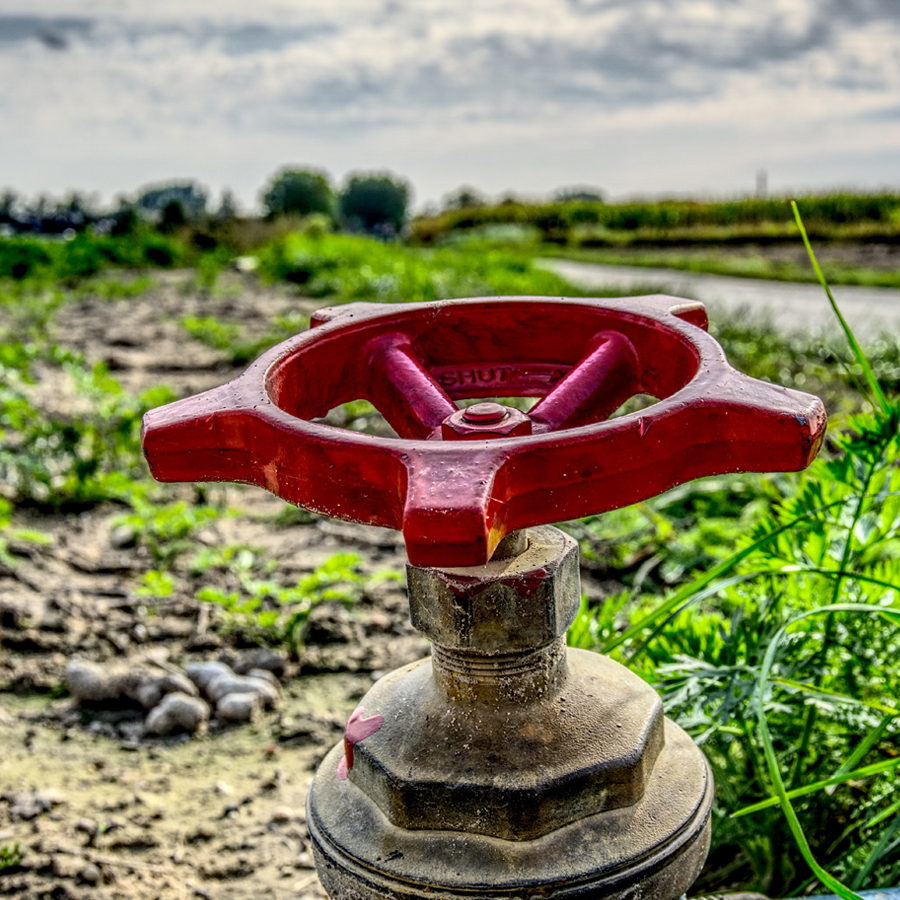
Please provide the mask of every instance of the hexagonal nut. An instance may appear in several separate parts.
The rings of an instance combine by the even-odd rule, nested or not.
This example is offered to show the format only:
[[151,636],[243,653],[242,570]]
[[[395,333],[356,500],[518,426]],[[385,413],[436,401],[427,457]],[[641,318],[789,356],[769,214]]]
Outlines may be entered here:
[[[532,434],[532,423],[529,417],[517,409],[494,403],[479,403],[450,415],[441,424],[441,435],[444,440],[468,440],[528,435]],[[479,417],[478,412],[482,407],[486,413]]]
[[564,634],[577,613],[581,594],[577,544],[572,538],[552,526],[543,526],[526,531],[528,545],[524,552],[508,559],[492,560],[483,566],[438,569],[407,566],[410,611],[413,625],[434,642],[446,648],[486,654],[501,654],[542,647]]

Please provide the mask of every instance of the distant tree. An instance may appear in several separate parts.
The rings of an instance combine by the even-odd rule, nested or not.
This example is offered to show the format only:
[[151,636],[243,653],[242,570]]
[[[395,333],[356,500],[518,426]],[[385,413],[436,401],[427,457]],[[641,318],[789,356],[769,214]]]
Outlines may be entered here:
[[354,175],[350,177],[339,198],[340,211],[343,220],[351,230],[362,230],[388,238],[399,233],[406,221],[409,201],[409,187],[406,182],[385,173],[368,175]]
[[168,201],[163,208],[158,227],[161,232],[169,233],[187,224],[188,220],[181,202],[173,199]]
[[576,186],[558,189],[553,198],[558,202],[604,202],[604,195],[601,190],[593,187],[585,186]]
[[462,186],[454,192],[447,196],[444,203],[445,210],[453,210],[482,207],[487,203],[485,196],[472,187],[468,186]]
[[268,218],[273,218],[281,215],[294,214],[303,216],[317,213],[333,216],[336,196],[326,173],[313,170],[286,169],[277,174],[269,184],[261,199]]
[[215,214],[215,219],[219,222],[224,222],[232,219],[236,217],[238,213],[238,205],[235,197],[233,193],[229,188],[225,188],[222,193],[219,207]]
[[137,209],[158,221],[162,219],[165,209],[172,203],[178,204],[186,221],[194,221],[202,217],[206,211],[208,199],[206,192],[193,182],[181,182],[161,185],[145,189],[139,196],[136,202]]
[[73,191],[57,206],[56,213],[57,218],[64,220],[68,227],[81,231],[97,218],[93,208],[94,204],[91,199],[77,192]]
[[136,229],[139,222],[139,218],[135,206],[123,197],[119,197],[118,202],[118,207],[114,213],[110,216],[111,222],[109,226],[110,233],[115,235],[122,236],[132,234]]
[[0,224],[11,225],[18,222],[16,212],[19,205],[19,198],[16,192],[10,189],[5,189],[0,196]]

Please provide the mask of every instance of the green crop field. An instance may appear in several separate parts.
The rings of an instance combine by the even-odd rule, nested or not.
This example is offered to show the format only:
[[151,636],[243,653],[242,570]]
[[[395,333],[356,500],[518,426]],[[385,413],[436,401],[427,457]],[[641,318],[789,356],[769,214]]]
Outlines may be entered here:
[[[613,655],[650,680],[663,695],[667,709],[703,747],[718,783],[713,850],[699,890],[758,889],[779,897],[827,889],[848,897],[858,890],[896,884],[900,871],[900,755],[897,751],[900,637],[900,343],[888,340],[860,349],[851,342],[791,339],[725,321],[712,327],[734,365],[751,375],[823,395],[832,417],[821,459],[800,475],[718,477],[686,485],[637,506],[564,525],[580,542],[587,572],[610,587],[605,597],[584,600],[569,643]],[[658,239],[640,261],[658,263],[677,241],[705,242],[706,271],[730,266],[708,248],[716,241],[801,240],[796,223],[781,201],[701,204],[674,202],[615,206],[593,203],[459,209],[415,223],[408,243],[332,232],[320,222],[187,224],[163,233],[147,224],[119,236],[82,233],[69,240],[24,236],[0,238],[0,565],[15,567],[8,545],[42,539],[39,527],[24,528],[24,514],[80,511],[111,503],[153,557],[153,568],[142,577],[145,597],[166,597],[181,576],[189,536],[220,513],[200,486],[193,498],[177,500],[151,481],[139,451],[141,413],[173,396],[164,381],[137,397],[127,393],[108,364],[69,346],[54,324],[73,305],[124,302],[142,297],[170,269],[187,273],[184,290],[193,305],[177,319],[186,337],[237,366],[305,326],[305,317],[280,308],[257,327],[204,310],[204,303],[233,291],[235,266],[248,286],[326,305],[361,300],[389,303],[504,294],[580,295],[584,293],[532,263],[548,251],[611,254]],[[228,626],[259,642],[291,645],[299,623],[336,582],[346,594],[362,590],[354,558],[341,558],[275,598],[292,615],[279,618],[272,587],[247,573],[265,569],[256,554],[226,550],[193,559],[194,575],[213,569],[232,573],[234,592],[208,590],[200,599],[226,609]],[[832,240],[893,239],[900,233],[900,200],[887,197],[825,197],[805,203],[811,233]],[[354,400],[341,419],[359,430],[376,427],[376,411]],[[756,272],[767,277],[798,274],[789,268]],[[48,401],[47,384],[65,403]],[[832,314],[823,291],[822,316]]]

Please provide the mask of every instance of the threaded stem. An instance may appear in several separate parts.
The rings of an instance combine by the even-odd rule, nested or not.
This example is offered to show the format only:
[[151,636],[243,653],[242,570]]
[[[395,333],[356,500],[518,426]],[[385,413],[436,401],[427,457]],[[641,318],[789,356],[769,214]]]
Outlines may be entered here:
[[453,699],[482,700],[502,698],[518,700],[535,699],[559,684],[565,672],[566,647],[564,638],[559,638],[537,649],[517,653],[488,655],[444,647],[436,643],[432,643],[432,662],[435,678]]

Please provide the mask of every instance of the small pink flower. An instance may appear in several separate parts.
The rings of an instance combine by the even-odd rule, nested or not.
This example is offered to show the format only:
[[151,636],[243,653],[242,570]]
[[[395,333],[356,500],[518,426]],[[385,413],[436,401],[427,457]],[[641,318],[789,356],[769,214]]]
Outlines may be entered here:
[[384,716],[376,715],[363,719],[365,708],[360,706],[351,715],[346,727],[344,738],[344,755],[340,761],[337,771],[337,777],[341,780],[347,780],[349,770],[353,768],[354,756],[354,745],[365,738],[373,734],[381,728],[384,722]]

